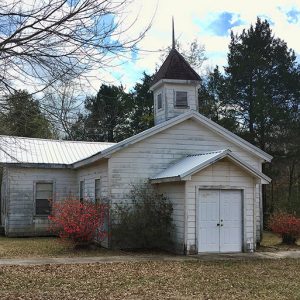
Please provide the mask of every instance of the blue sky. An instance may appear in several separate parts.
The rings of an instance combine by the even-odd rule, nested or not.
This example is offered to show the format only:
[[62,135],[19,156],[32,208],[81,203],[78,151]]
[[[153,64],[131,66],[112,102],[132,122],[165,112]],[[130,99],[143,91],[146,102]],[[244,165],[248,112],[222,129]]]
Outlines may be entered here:
[[[138,20],[128,34],[133,36],[148,24],[154,15],[152,27],[138,46],[143,50],[118,60],[123,63],[115,68],[108,69],[105,75],[101,74],[104,81],[114,84],[122,84],[129,90],[142,76],[143,72],[153,73],[160,61],[161,49],[168,47],[171,43],[171,19],[174,15],[176,37],[185,48],[189,43],[195,39],[205,46],[207,60],[197,73],[203,74],[216,65],[222,66],[226,65],[226,59],[231,30],[236,33],[240,33],[244,28],[248,29],[251,24],[255,24],[257,16],[268,20],[275,35],[286,41],[289,47],[295,50],[296,54],[300,54],[300,1],[296,0],[225,0],[210,1],[204,0],[188,0],[184,2],[171,0],[134,0],[128,8],[126,19],[129,24],[135,16],[139,14]],[[101,82],[96,81],[94,85],[95,89],[99,88]]]

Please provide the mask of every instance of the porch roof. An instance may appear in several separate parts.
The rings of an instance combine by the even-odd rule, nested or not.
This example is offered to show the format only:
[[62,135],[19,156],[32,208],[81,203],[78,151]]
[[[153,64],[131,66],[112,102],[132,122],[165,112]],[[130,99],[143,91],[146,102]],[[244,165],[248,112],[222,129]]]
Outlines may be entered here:
[[158,183],[165,182],[186,180],[190,180],[193,174],[226,157],[234,163],[239,166],[254,177],[261,179],[264,184],[271,182],[270,178],[258,170],[255,169],[247,163],[243,161],[235,155],[229,149],[225,149],[201,154],[190,155],[183,158],[160,173],[149,179],[153,183]]

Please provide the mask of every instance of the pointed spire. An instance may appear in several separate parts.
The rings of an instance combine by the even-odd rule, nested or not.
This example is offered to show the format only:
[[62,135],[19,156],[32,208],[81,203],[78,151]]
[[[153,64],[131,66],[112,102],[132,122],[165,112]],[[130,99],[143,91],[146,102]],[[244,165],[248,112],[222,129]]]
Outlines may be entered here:
[[172,15],[172,49],[175,49],[175,37],[174,22],[174,18]]

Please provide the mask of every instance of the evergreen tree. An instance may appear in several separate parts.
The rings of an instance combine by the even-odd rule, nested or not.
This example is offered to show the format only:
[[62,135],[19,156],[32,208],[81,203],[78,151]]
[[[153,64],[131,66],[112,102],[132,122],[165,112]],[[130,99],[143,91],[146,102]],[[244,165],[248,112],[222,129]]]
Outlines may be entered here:
[[142,82],[135,85],[131,94],[132,94],[133,109],[130,115],[131,123],[130,121],[131,133],[132,135],[136,134],[145,130],[153,126],[154,125],[153,104],[153,95],[150,89],[151,84],[153,77],[149,75],[144,72],[143,75]]
[[267,21],[263,21],[258,18],[255,26],[251,26],[249,30],[245,30],[239,35],[231,34],[231,41],[229,46],[228,65],[225,69],[227,92],[225,104],[227,107],[234,108],[234,115],[241,127],[241,133],[243,137],[274,156],[272,164],[265,166],[264,171],[274,179],[264,192],[264,198],[265,220],[267,216],[266,213],[271,212],[275,209],[282,208],[300,212],[299,191],[299,139],[300,71],[294,51],[288,48],[284,41],[274,36]]
[[210,119],[231,131],[239,134],[239,127],[237,122],[235,118],[234,112],[230,107],[226,107],[226,95],[227,91],[226,80],[223,74],[219,71],[219,67],[217,65],[214,70],[205,77],[203,77],[201,82],[198,96],[199,104],[199,112]]
[[85,101],[85,108],[88,112],[84,121],[84,129],[86,137],[89,140],[95,141],[118,142],[124,138],[124,127],[127,127],[129,110],[131,110],[131,103],[130,98],[122,86],[117,87],[117,86],[103,84],[95,97],[88,97]]
[[243,30],[242,34],[238,35],[231,34],[231,41],[229,46],[228,65],[225,69],[227,79],[229,95],[227,101],[227,105],[235,109],[235,115],[240,124],[244,127],[244,137],[264,150],[271,152],[276,151],[278,140],[281,138],[282,128],[287,126],[293,115],[293,110],[299,102],[300,95],[299,78],[299,72],[297,68],[296,57],[293,51],[287,47],[286,43],[280,39],[274,37],[267,21],[262,21],[258,18],[255,26],[251,26],[249,30]]
[[38,101],[33,99],[31,95],[26,91],[17,91],[13,94],[4,98],[2,102],[1,108],[0,119],[0,128],[1,134],[27,137],[44,138],[52,138],[54,135],[51,124],[50,123],[45,116],[41,111],[40,106]]

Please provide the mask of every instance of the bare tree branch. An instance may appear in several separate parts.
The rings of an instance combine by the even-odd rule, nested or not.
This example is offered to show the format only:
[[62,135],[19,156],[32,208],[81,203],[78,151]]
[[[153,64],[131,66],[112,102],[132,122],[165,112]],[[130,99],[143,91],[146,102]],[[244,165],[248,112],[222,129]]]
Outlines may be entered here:
[[12,93],[22,85],[34,85],[36,93],[40,91],[65,77],[72,79],[84,76],[93,70],[112,66],[116,57],[128,54],[137,49],[137,44],[143,37],[151,25],[151,21],[133,37],[128,34],[137,22],[138,14],[128,25],[125,12],[131,0],[32,0],[31,5],[26,1],[15,0],[0,2],[0,94]]

